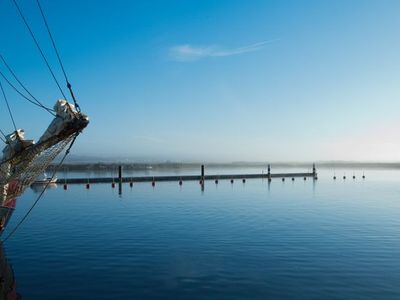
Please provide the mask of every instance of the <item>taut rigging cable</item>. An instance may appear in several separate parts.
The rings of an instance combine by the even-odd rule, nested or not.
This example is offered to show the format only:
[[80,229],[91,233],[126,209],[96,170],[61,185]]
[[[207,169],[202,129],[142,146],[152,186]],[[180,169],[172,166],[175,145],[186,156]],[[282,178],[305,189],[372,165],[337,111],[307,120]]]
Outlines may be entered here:
[[54,49],[59,63],[66,81],[67,87],[69,89],[71,96],[78,111],[80,111],[80,108],[75,98],[75,96],[72,89],[72,85],[70,83],[60,56],[55,41],[53,37],[44,12],[42,8],[39,0],[36,0],[39,9],[46,28],[48,33]]
[[34,96],[32,94],[26,87],[19,79],[16,75],[15,73],[6,61],[4,57],[0,54],[0,58],[5,66],[14,78],[18,83],[33,100],[30,99],[15,87],[8,79],[4,74],[4,73],[0,71],[0,74],[9,85],[22,97],[26,100],[37,106],[38,106],[46,110],[51,114],[54,116],[53,110],[49,108],[44,105]]
[[4,136],[4,140],[1,136],[0,138],[5,144],[6,142],[6,136],[2,130],[0,128],[0,133]]
[[4,137],[5,139],[6,137],[6,136],[2,130],[1,129],[0,127],[0,132]]
[[33,40],[43,59],[55,82],[64,99],[66,99],[66,97],[54,73],[49,63],[34,34],[28,23],[21,10],[16,0],[12,0],[18,11],[20,16],[28,30]]
[[15,131],[17,131],[17,129],[13,115],[10,107],[9,104],[5,91],[1,82],[0,80],[0,88],[2,92],[3,97],[6,103],[10,117],[14,127]]

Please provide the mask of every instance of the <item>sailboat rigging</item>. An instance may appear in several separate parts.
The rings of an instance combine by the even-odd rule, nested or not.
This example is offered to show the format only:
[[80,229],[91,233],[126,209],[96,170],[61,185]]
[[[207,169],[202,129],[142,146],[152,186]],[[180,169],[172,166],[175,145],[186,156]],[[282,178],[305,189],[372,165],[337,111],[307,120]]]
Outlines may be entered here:
[[[61,164],[64,160],[76,138],[89,123],[88,117],[81,111],[74,94],[58,50],[42,7],[38,0],[36,2],[62,71],[73,103],[68,102],[66,97],[36,37],[16,0],[11,0],[19,14],[46,65],[63,98],[56,101],[52,109],[45,106],[28,90],[2,55],[0,55],[0,63],[4,66],[0,70],[0,95],[6,104],[7,109],[14,128],[13,132],[6,134],[0,129],[1,139],[5,144],[0,160],[0,233],[4,230],[16,205],[16,200],[36,179],[39,175],[43,173],[60,153],[65,149],[67,150],[60,163]],[[25,138],[25,131],[17,127],[13,115],[3,84],[7,84],[22,98],[52,114],[54,118],[37,142]],[[4,69],[11,75],[12,79],[7,76]],[[42,193],[35,203],[40,199]],[[26,214],[22,221],[26,218]],[[31,211],[32,207],[27,214]]]

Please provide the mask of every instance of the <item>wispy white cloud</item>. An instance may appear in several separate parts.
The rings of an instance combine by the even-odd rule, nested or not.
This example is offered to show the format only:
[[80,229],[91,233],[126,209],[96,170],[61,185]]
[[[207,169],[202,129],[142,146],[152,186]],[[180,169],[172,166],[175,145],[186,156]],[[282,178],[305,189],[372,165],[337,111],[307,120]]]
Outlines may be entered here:
[[237,55],[262,50],[268,44],[277,41],[278,39],[264,41],[236,48],[225,48],[218,46],[193,46],[188,44],[178,45],[174,46],[169,49],[170,58],[177,61],[193,61],[209,57],[223,57]]

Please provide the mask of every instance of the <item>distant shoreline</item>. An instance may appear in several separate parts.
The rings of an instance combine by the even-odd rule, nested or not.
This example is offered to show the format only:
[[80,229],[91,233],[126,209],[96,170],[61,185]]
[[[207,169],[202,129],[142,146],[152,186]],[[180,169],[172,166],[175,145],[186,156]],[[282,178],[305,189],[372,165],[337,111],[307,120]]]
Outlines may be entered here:
[[[128,162],[120,163],[116,162],[114,163],[110,162],[104,163],[99,162],[97,163],[67,163],[63,165],[62,169],[67,169],[71,171],[103,171],[114,170],[121,164],[125,170],[151,170],[174,169],[189,169],[200,168],[201,163],[182,163],[176,162],[142,163],[126,163]],[[315,162],[317,168],[326,168],[333,169],[337,168],[366,169],[400,169],[400,162],[389,162],[385,163],[381,162]],[[267,169],[268,163],[255,162],[251,163],[247,162],[234,162],[232,163],[203,163],[208,168],[249,168],[258,167],[261,169]],[[313,163],[305,162],[277,162],[270,164],[272,169],[277,168],[311,168]],[[49,170],[53,170],[57,163],[50,165]]]

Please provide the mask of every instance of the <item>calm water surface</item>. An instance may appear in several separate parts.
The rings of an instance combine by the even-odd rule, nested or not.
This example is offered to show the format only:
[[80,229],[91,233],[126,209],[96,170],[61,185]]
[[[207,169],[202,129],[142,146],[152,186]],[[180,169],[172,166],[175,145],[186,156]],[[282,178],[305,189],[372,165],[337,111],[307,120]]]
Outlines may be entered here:
[[[282,182],[277,179],[270,184],[260,179],[238,182],[220,181],[217,187],[213,182],[206,182],[203,192],[197,182],[185,182],[181,188],[175,183],[157,183],[153,189],[149,183],[137,184],[132,188],[124,184],[122,196],[109,185],[92,185],[89,191],[80,185],[69,186],[67,192],[60,187],[49,190],[19,231],[4,246],[0,261],[2,273],[14,274],[17,292],[25,299],[296,299],[400,299],[400,171],[368,171],[366,180],[362,180],[358,171],[356,180],[332,180],[333,172],[321,172],[318,182],[298,180]],[[29,208],[37,194],[30,189],[19,201],[16,212],[8,226],[8,232]],[[353,171],[347,171],[347,176],[352,176]],[[345,171],[337,171],[339,177]]]

